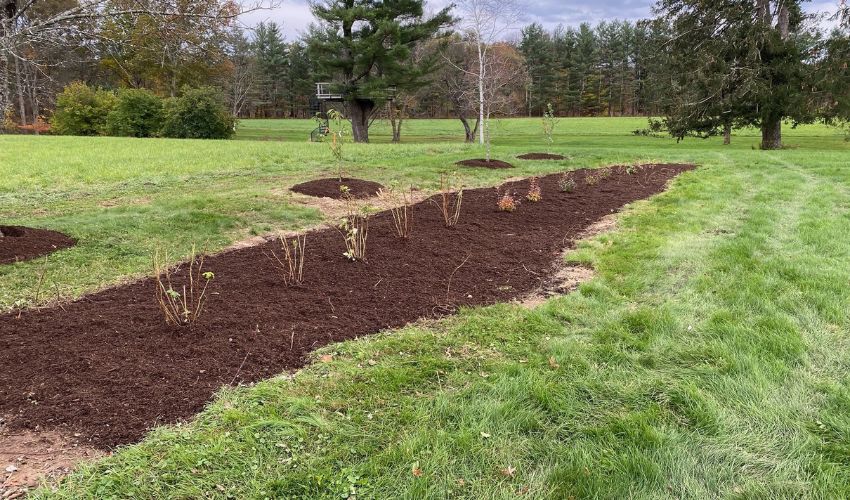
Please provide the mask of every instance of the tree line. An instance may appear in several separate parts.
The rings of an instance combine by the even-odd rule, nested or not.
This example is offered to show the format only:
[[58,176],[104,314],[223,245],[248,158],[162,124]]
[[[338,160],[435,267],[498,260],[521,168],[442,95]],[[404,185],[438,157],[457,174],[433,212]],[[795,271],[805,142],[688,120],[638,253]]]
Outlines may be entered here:
[[518,9],[511,1],[461,0],[456,6],[428,15],[421,0],[401,2],[368,2],[364,0],[321,0],[311,4],[316,21],[298,40],[286,40],[279,25],[267,22],[249,29],[237,24],[245,5],[226,0],[0,0],[0,102],[5,128],[37,127],[51,117],[59,94],[70,82],[83,81],[94,87],[145,89],[164,97],[175,97],[187,88],[217,86],[233,116],[256,118],[307,118],[319,111],[314,83],[328,80],[345,99],[342,105],[353,126],[356,140],[368,140],[368,125],[377,117],[389,118],[398,137],[405,117],[454,117],[460,119],[469,141],[480,135],[483,143],[489,116],[540,116],[550,105],[557,116],[657,116],[646,132],[668,132],[676,137],[726,135],[734,127],[753,125],[763,129],[763,147],[781,146],[781,122],[844,121],[848,118],[848,17],[846,6],[833,13],[833,31],[823,32],[797,1],[743,0],[708,2],[697,0],[658,0],[653,18],[635,22],[614,20],[547,30],[539,24],[520,26]]

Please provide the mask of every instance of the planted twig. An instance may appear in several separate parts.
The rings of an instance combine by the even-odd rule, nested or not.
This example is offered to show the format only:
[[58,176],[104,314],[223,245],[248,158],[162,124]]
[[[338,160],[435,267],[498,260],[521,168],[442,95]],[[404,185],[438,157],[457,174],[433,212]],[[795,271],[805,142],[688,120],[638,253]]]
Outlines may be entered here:
[[450,228],[454,227],[457,223],[459,219],[463,194],[463,188],[461,185],[455,194],[452,193],[452,186],[451,179],[445,174],[441,174],[440,179],[440,203],[433,199],[431,201],[437,205],[444,220],[445,227]]
[[296,236],[290,239],[280,235],[279,240],[282,251],[280,257],[272,248],[268,257],[280,271],[284,282],[286,286],[300,285],[303,281],[303,270],[306,251],[306,235]]
[[446,303],[450,302],[449,298],[450,294],[450,291],[452,280],[456,272],[467,262],[471,255],[472,254],[468,254],[465,258],[453,271],[450,275],[448,280],[446,298]]
[[203,271],[204,256],[197,257],[196,250],[193,245],[189,260],[188,277],[188,284],[182,285],[182,293],[174,289],[172,278],[175,270],[168,265],[168,254],[156,249],[153,258],[153,266],[156,279],[156,299],[166,323],[171,326],[187,327],[191,328],[202,315],[207,297],[206,292],[208,285],[214,277],[214,273]]
[[384,202],[386,207],[392,215],[394,228],[396,233],[400,238],[405,239],[409,238],[412,228],[412,194],[408,191],[404,191],[398,192],[391,188],[387,190],[379,190],[378,197]]
[[343,192],[346,203],[346,215],[342,218],[339,227],[343,234],[346,248],[344,256],[353,261],[357,260],[366,261],[366,254],[370,211],[369,207],[365,205],[358,207],[355,201],[346,188]]

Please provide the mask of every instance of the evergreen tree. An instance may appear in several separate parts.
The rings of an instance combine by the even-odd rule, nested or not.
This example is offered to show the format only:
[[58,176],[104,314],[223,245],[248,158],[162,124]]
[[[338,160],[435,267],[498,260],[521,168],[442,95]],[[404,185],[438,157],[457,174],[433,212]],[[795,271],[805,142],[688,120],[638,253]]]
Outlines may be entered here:
[[752,125],[762,129],[761,147],[765,149],[781,148],[781,128],[783,119],[790,118],[796,122],[810,121],[815,117],[809,105],[805,43],[807,36],[800,0],[734,0],[722,2],[712,2],[705,0],[660,0],[656,9],[672,29],[670,60],[673,86],[671,92],[678,96],[666,110],[666,123],[672,134],[680,138],[689,133],[711,135],[735,125],[741,126]]
[[368,130],[371,116],[389,89],[414,90],[424,84],[424,77],[430,73],[437,62],[436,57],[413,66],[410,62],[412,49],[419,42],[433,37],[453,22],[448,6],[431,17],[424,14],[424,0],[321,0],[311,4],[312,13],[320,22],[311,27],[309,38],[310,52],[321,75],[333,78],[345,100],[352,125],[353,139],[357,142],[368,142]]
[[260,23],[257,28],[254,40],[254,48],[257,74],[256,93],[254,103],[265,117],[281,117],[285,91],[284,86],[288,77],[287,47],[280,29],[276,22],[269,23]]
[[545,110],[548,103],[553,102],[555,88],[556,70],[554,57],[555,47],[550,36],[540,24],[534,23],[522,29],[522,38],[519,48],[525,59],[527,69],[530,79],[528,102],[528,110],[529,114],[541,115]]

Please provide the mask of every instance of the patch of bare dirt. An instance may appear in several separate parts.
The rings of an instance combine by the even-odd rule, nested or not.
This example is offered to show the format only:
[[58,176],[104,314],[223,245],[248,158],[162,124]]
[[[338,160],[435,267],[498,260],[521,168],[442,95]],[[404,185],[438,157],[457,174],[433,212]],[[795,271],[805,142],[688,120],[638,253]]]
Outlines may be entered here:
[[564,256],[557,261],[547,282],[537,290],[519,300],[519,304],[529,309],[535,308],[543,304],[550,298],[557,295],[563,295],[575,291],[581,284],[591,280],[596,276],[595,270],[585,266],[566,264],[563,258],[578,241],[591,238],[604,233],[616,230],[617,213],[613,213],[605,216],[590,225],[582,231],[577,239],[571,242],[570,247],[564,251]]
[[103,451],[81,445],[55,431],[33,431],[23,430],[13,433],[5,432],[0,426],[0,499],[9,500],[25,496],[28,492],[44,482],[54,482],[71,471],[75,466],[84,461],[96,459],[105,455]]

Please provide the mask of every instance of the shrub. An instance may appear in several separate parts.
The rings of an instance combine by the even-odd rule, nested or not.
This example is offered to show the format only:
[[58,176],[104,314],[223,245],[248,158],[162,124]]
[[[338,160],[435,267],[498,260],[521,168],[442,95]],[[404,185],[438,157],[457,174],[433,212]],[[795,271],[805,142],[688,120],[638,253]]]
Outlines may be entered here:
[[379,199],[384,202],[385,207],[390,211],[393,221],[393,226],[398,237],[405,239],[409,238],[412,228],[412,189],[408,192],[401,190],[398,191],[392,187],[387,190],[379,190],[378,195]]
[[507,192],[500,196],[497,202],[497,207],[499,211],[512,212],[516,210],[518,203],[515,197]]
[[176,270],[167,265],[168,255],[157,249],[153,257],[153,265],[156,282],[156,301],[167,325],[192,328],[202,315],[207,297],[206,291],[210,282],[214,277],[213,272],[203,271],[204,261],[204,255],[198,257],[194,245],[188,260],[188,267],[182,288],[182,292],[175,288],[172,282]]
[[341,189],[344,195],[346,202],[346,214],[342,219],[339,226],[343,234],[346,248],[345,257],[352,261],[366,261],[366,246],[368,235],[370,209],[366,204],[358,207],[353,196],[351,195],[347,186],[342,186]]
[[440,202],[438,203],[435,199],[431,199],[431,202],[437,205],[443,218],[445,227],[450,228],[455,227],[459,219],[463,196],[463,187],[461,184],[453,197],[452,190],[453,185],[452,180],[447,174],[441,174],[440,181]]
[[289,286],[300,285],[303,283],[303,269],[306,252],[306,235],[297,235],[289,239],[281,235],[279,240],[283,256],[279,256],[275,250],[271,248],[271,256],[267,255],[281,272],[282,277],[285,285]]
[[146,89],[123,89],[118,92],[115,108],[109,113],[106,123],[106,132],[110,135],[132,137],[152,137],[158,135],[163,125],[164,112],[162,99]]
[[529,182],[529,187],[526,199],[531,202],[539,202],[542,198],[542,190],[540,186],[539,181],[536,177],[532,177]]
[[56,110],[53,116],[52,125],[52,130],[61,135],[71,135],[88,136],[99,135],[105,132],[107,117],[114,108],[116,103],[116,98],[114,93],[101,89],[95,89],[82,82],[75,82],[68,85],[57,97]]
[[210,87],[203,87],[196,89],[184,89],[182,96],[167,101],[165,108],[165,118],[162,133],[164,137],[179,138],[216,139],[227,139],[233,137],[235,126],[235,120],[224,104],[224,100],[219,91]]
[[572,192],[576,186],[575,180],[570,177],[568,173],[564,172],[559,178],[558,182],[559,190],[566,193]]

